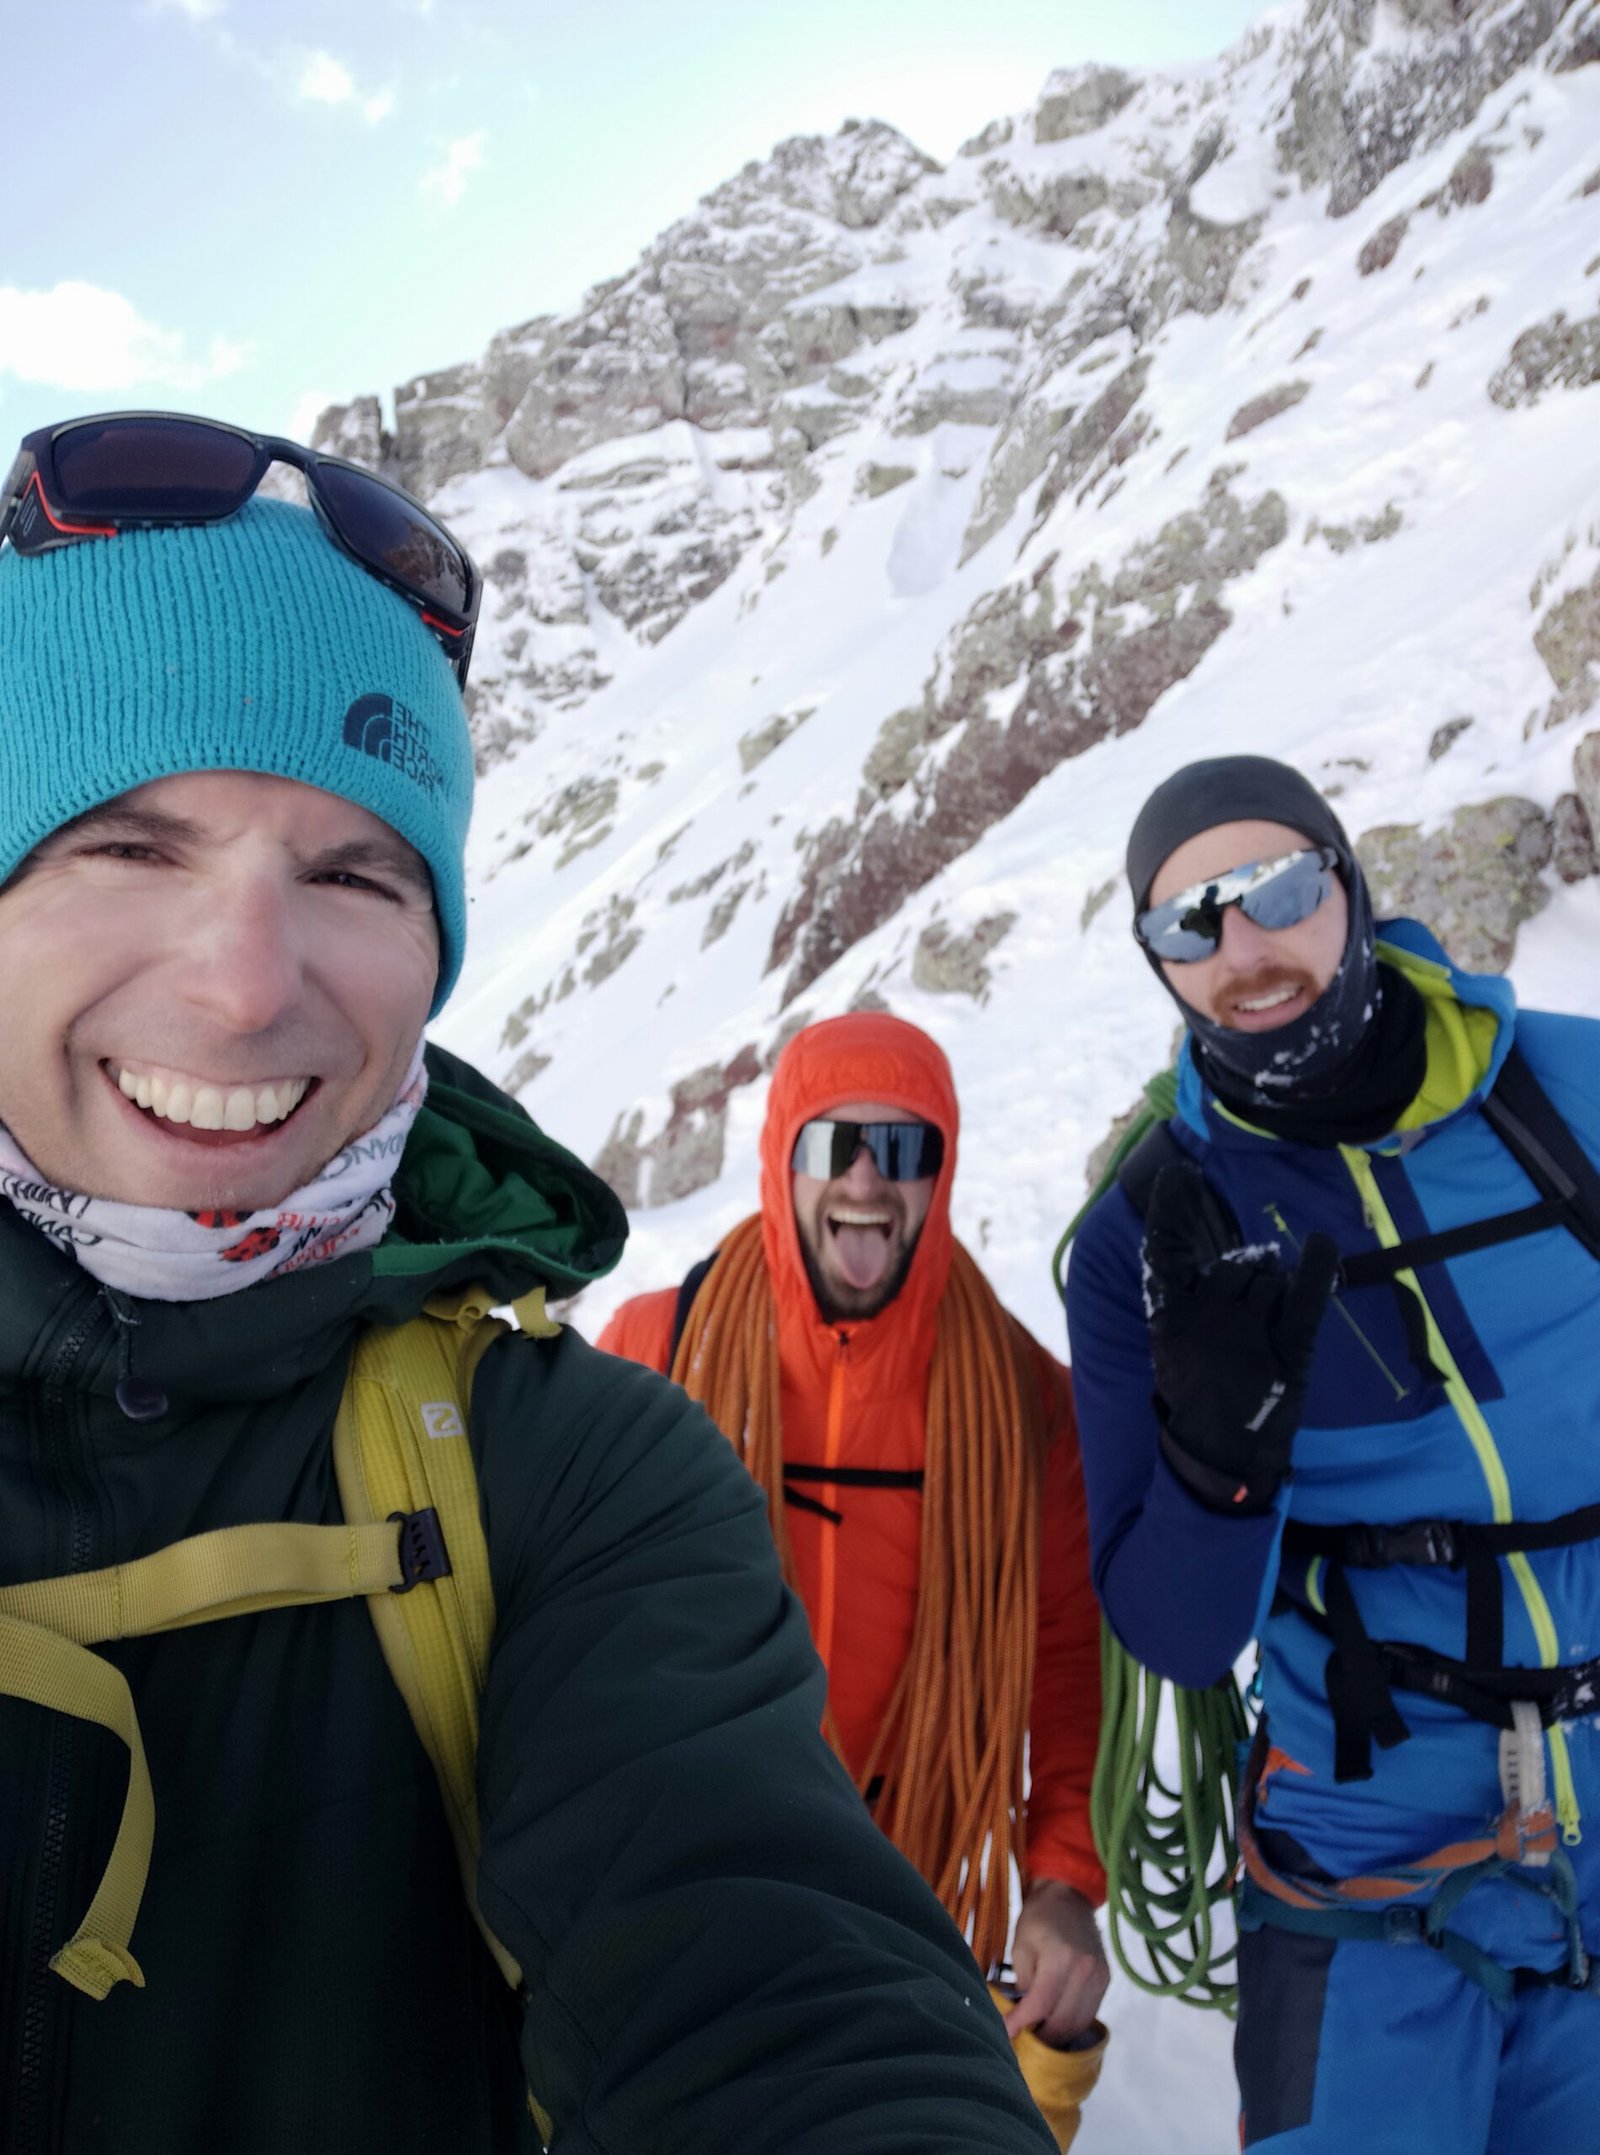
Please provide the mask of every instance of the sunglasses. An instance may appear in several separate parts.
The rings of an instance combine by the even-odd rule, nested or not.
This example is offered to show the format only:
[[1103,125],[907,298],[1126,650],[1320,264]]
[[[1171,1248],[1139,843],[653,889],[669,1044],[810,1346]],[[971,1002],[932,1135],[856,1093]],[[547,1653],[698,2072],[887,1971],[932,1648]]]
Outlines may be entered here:
[[0,499],[0,536],[23,555],[41,554],[84,539],[112,537],[127,529],[204,525],[224,520],[244,508],[275,461],[301,472],[312,507],[326,535],[350,560],[413,605],[453,662],[459,684],[465,686],[482,588],[474,562],[451,533],[407,493],[364,468],[279,437],[259,435],[202,416],[134,412],[97,415],[34,431],[24,438]]
[[793,1171],[829,1182],[847,1173],[861,1148],[866,1147],[881,1178],[898,1183],[930,1178],[938,1173],[944,1154],[943,1133],[927,1122],[864,1123],[829,1119],[807,1121],[798,1134],[791,1161]]
[[1223,911],[1237,904],[1247,919],[1267,930],[1284,930],[1309,918],[1327,898],[1338,856],[1331,847],[1300,850],[1267,861],[1244,864],[1188,889],[1135,916],[1135,936],[1154,958],[1177,963],[1195,962],[1212,956],[1220,945]]

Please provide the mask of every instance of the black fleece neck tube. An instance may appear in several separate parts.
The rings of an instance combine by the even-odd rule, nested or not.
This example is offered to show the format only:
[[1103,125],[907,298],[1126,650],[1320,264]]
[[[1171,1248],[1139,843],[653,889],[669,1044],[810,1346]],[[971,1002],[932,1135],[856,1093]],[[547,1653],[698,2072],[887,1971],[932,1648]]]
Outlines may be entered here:
[[1127,848],[1127,870],[1136,912],[1145,909],[1156,874],[1178,845],[1219,824],[1250,820],[1277,822],[1334,851],[1348,901],[1349,925],[1344,951],[1332,978],[1317,1001],[1289,1024],[1264,1032],[1241,1032],[1219,1025],[1190,1008],[1157,958],[1145,953],[1158,978],[1177,1003],[1191,1034],[1200,1074],[1226,1105],[1277,1134],[1313,1143],[1364,1142],[1385,1134],[1420,1087],[1425,1065],[1424,1015],[1420,996],[1402,976],[1378,965],[1370,894],[1343,827],[1327,803],[1297,770],[1258,755],[1209,759],[1186,766],[1157,787],[1135,821]]

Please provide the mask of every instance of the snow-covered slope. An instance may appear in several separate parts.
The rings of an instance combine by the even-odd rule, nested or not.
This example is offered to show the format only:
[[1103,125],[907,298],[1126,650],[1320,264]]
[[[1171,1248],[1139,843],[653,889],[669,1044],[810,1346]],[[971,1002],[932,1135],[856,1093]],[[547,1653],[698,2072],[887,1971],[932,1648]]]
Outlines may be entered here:
[[[484,778],[472,845],[472,951],[442,1033],[613,1179],[636,1210],[624,1265],[572,1313],[592,1331],[625,1292],[675,1281],[753,1203],[766,1074],[788,1028],[874,998],[928,1028],[952,1055],[965,1115],[955,1223],[1022,1318],[1061,1346],[1047,1258],[1097,1140],[1169,1052],[1174,1016],[1130,944],[1119,858],[1131,817],[1157,779],[1194,755],[1248,748],[1287,757],[1336,796],[1385,891],[1413,889],[1463,945],[1505,959],[1525,1001],[1600,1013],[1600,882],[1588,814],[1600,814],[1600,0],[1299,0],[1214,64],[1142,76],[1088,68],[1052,78],[1033,111],[990,121],[943,171],[881,124],[788,143],[726,184],[571,317],[508,330],[479,362],[406,386],[386,435],[373,399],[327,415],[320,438],[394,469],[458,525],[490,578],[473,691]],[[1221,2027],[1122,1995],[1118,2042],[1080,2146],[1175,2155],[1233,2144]]]

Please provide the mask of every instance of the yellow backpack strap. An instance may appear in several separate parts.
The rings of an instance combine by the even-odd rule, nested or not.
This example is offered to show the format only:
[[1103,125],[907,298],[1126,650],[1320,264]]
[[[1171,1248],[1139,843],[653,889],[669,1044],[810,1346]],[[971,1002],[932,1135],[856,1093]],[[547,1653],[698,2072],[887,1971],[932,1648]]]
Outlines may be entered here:
[[124,1565],[0,1588],[0,1692],[102,1726],[120,1737],[129,1750],[129,1786],[112,1853],[85,1920],[49,1963],[53,1970],[91,1997],[102,2000],[121,1979],[142,1987],[144,1979],[129,1947],[146,1880],[154,1838],[154,1797],[133,1701],[124,1677],[89,1648],[107,1641],[165,1631],[235,1614],[365,1595],[388,1599],[405,1578],[399,1534],[391,1522],[371,1525],[326,1527],[285,1523],[240,1526],[196,1536]]
[[[437,1536],[426,1569],[427,1589],[376,1596],[368,1602],[384,1655],[438,1778],[470,1909],[505,1979],[515,1988],[522,1981],[519,1965],[486,1924],[476,1901],[476,1875],[480,1837],[475,1794],[479,1712],[496,1612],[467,1423],[473,1377],[481,1356],[506,1327],[491,1315],[493,1297],[477,1286],[431,1299],[423,1317],[394,1328],[370,1327],[357,1344],[334,1433],[334,1462],[346,1516],[353,1526],[371,1525],[403,1514],[436,1521]],[[545,1315],[542,1288],[513,1306],[525,1332],[551,1337],[561,1328]]]
[[[232,1527],[194,1536],[137,1560],[91,1572],[0,1587],[0,1693],[106,1727],[129,1748],[129,1787],[110,1859],[85,1919],[49,1965],[88,1996],[103,2000],[117,1981],[144,1982],[129,1945],[148,1873],[154,1834],[154,1798],[132,1696],[121,1673],[89,1649],[98,1644],[271,1609],[365,1596],[372,1607],[386,1655],[440,1774],[475,1916],[476,1815],[473,1800],[477,1705],[494,1617],[474,1470],[465,1438],[466,1405],[477,1360],[503,1327],[491,1318],[488,1292],[474,1288],[428,1304],[429,1315],[397,1330],[363,1335],[334,1437],[347,1523],[336,1527],[277,1522]],[[543,1289],[512,1305],[524,1330],[545,1338],[561,1329],[545,1315]],[[409,1592],[437,1563],[440,1528],[453,1566],[442,1595]],[[392,1432],[417,1428],[435,1420],[427,1440],[411,1436],[412,1475],[396,1474]],[[350,1395],[361,1378],[375,1386],[371,1426],[353,1427]],[[492,1951],[510,1982],[520,1980],[515,1962],[484,1929]],[[413,1656],[407,1616],[430,1648]],[[417,1501],[388,1496],[401,1484],[418,1492]],[[468,1809],[461,1814],[450,1792],[464,1789]]]

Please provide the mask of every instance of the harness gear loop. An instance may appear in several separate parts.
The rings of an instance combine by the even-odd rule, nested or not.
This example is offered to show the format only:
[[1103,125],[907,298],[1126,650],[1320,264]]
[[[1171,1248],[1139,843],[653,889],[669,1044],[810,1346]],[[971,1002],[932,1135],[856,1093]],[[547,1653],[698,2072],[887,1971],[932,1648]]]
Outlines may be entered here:
[[[1537,1706],[1527,1700],[1511,1701],[1512,1728],[1502,1731],[1499,1740],[1499,1773],[1505,1808],[1502,1824],[1514,1820],[1519,1842],[1516,1859],[1532,1867],[1548,1866],[1555,1851],[1554,1814],[1548,1799],[1543,1725]],[[1535,1833],[1527,1831],[1537,1822]]]
[[[1340,1879],[1278,1870],[1266,1856],[1256,1829],[1256,1810],[1273,1773],[1285,1768],[1305,1772],[1269,1745],[1264,1718],[1259,1725],[1242,1778],[1237,1819],[1242,1875],[1236,1901],[1241,1929],[1269,1927],[1310,1935],[1395,1944],[1422,1943],[1438,1951],[1503,2006],[1528,1988],[1557,1986],[1600,1993],[1600,1983],[1583,1942],[1577,1911],[1577,1881],[1570,1857],[1558,1845],[1552,1806],[1524,1810],[1513,1797],[1490,1836],[1454,1843],[1385,1871]],[[1477,1884],[1500,1879],[1551,1904],[1560,1917],[1568,1955],[1565,1969],[1508,1968],[1450,1926],[1449,1919]]]

